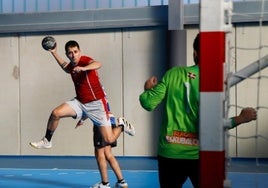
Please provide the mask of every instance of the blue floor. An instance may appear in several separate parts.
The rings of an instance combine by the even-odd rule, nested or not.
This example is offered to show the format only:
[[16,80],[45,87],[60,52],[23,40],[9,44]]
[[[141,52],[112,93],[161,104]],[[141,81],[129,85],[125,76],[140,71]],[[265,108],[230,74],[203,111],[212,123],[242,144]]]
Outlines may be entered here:
[[[89,188],[89,186],[94,184],[99,181],[100,177],[97,170],[72,170],[68,169],[64,170],[54,169],[49,170],[39,169],[0,169],[0,188],[20,188],[24,187],[31,188]],[[126,180],[128,181],[129,187],[137,188],[140,187],[155,188],[159,187],[157,180],[157,171],[123,171]],[[109,171],[110,181],[111,185],[115,183],[116,179],[112,172],[113,171]]]
[[[0,156],[0,188],[20,188],[24,187],[31,188],[87,188],[99,181],[100,177],[97,168],[95,159],[91,157],[44,157],[28,156],[24,157],[12,156]],[[159,188],[157,170],[157,163],[154,158],[138,157],[118,157],[124,176],[128,183],[130,188]],[[257,165],[251,160],[240,160],[236,161],[233,161],[231,166],[228,169],[227,177],[231,182],[232,188],[268,188],[268,165],[267,161],[263,162],[259,165]],[[116,179],[112,171],[109,170],[110,183],[113,185],[115,183]],[[190,181],[187,181],[183,188],[192,188]]]

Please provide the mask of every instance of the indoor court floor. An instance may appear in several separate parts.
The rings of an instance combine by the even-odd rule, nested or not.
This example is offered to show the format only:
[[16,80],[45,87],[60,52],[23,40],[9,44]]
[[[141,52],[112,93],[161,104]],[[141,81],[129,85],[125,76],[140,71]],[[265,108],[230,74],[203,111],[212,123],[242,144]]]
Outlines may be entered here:
[[[100,180],[100,176],[97,167],[96,162],[94,157],[53,156],[0,156],[0,188],[59,188],[88,188]],[[230,167],[228,167],[227,177],[231,182],[232,188],[268,188],[268,160],[259,160],[257,165],[255,159],[232,159]],[[129,184],[129,188],[158,188],[157,162],[155,158],[143,157],[118,157],[118,160],[125,178]],[[109,168],[110,185],[114,185],[116,179],[112,171]],[[188,179],[183,188],[193,188],[189,180]]]

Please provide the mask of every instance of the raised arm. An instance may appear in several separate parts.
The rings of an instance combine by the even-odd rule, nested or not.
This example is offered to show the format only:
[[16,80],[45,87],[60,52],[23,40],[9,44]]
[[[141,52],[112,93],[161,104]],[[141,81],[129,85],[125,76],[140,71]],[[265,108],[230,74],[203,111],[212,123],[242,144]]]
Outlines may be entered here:
[[48,51],[50,51],[52,55],[55,59],[59,66],[66,72],[69,72],[65,69],[68,64],[63,58],[61,58],[57,52],[57,47],[51,50]]

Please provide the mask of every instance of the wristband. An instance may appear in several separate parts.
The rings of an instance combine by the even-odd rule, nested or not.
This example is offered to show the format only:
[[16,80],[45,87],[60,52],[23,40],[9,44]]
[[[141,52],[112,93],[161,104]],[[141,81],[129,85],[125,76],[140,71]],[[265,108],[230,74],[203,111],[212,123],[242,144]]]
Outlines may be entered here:
[[232,128],[236,127],[236,123],[233,117],[229,119],[231,119],[231,126]]
[[234,117],[226,119],[224,119],[224,127],[230,129],[231,129],[235,127],[236,127],[236,123],[234,119]]

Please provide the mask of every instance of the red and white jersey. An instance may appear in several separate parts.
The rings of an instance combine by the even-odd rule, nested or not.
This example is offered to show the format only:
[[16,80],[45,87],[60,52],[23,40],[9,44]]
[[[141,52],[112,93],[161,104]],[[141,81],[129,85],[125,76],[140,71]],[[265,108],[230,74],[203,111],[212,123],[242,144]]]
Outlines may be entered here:
[[97,70],[92,70],[84,71],[78,72],[80,73],[73,72],[74,67],[77,66],[83,67],[86,66],[92,62],[93,62],[93,59],[89,57],[85,56],[81,56],[81,57],[77,65],[73,66],[74,65],[70,62],[66,68],[71,75],[75,87],[76,95],[77,100],[84,104],[92,101],[101,99],[105,97],[105,93],[101,84],[99,78]]

